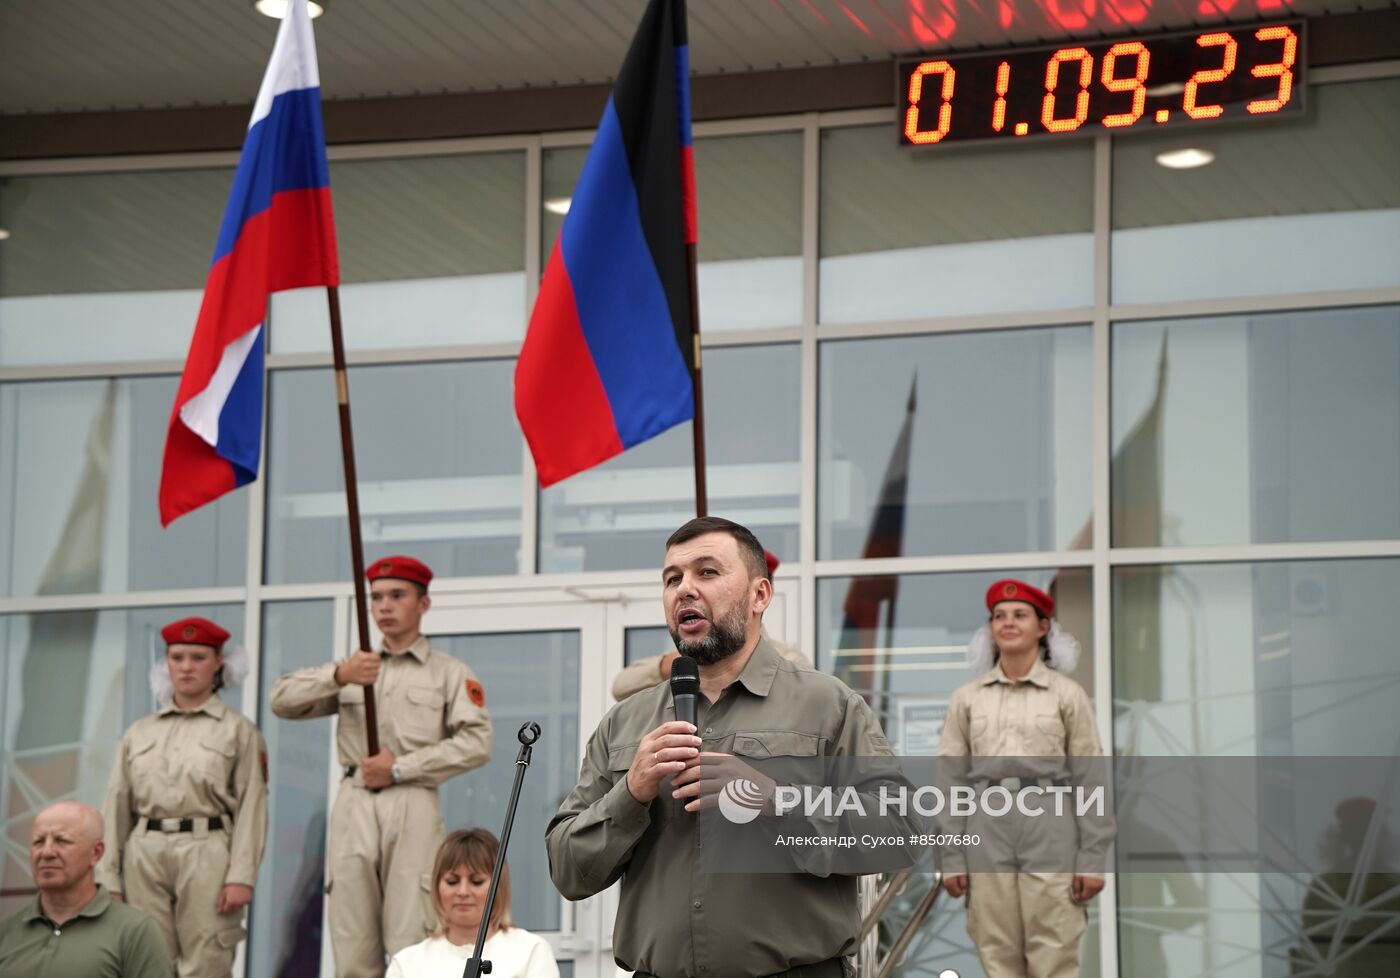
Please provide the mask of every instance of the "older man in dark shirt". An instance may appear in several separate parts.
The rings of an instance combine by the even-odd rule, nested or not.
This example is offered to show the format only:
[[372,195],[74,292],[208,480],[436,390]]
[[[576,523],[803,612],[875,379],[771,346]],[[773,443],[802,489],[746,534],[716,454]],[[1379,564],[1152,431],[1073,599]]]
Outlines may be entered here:
[[171,978],[175,971],[156,922],[140,911],[116,901],[95,881],[94,870],[104,853],[102,818],[95,808],[71,800],[50,805],[38,813],[31,834],[30,862],[39,896],[19,913],[0,923],[0,974],[38,978]]

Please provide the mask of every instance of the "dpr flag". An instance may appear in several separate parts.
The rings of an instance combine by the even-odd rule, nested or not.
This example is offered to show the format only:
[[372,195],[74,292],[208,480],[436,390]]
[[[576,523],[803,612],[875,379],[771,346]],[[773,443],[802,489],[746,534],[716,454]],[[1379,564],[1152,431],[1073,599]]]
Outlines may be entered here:
[[311,23],[305,0],[292,0],[282,23],[255,104],[218,237],[191,345],[172,413],[166,442],[159,498],[162,525],[256,478],[261,448],[265,309],[272,292],[340,282],[320,103],[319,78]]
[[534,458],[541,485],[548,486],[618,454],[692,417],[694,354],[687,246],[697,241],[684,0],[651,0],[619,73],[545,271],[515,374],[515,409]]

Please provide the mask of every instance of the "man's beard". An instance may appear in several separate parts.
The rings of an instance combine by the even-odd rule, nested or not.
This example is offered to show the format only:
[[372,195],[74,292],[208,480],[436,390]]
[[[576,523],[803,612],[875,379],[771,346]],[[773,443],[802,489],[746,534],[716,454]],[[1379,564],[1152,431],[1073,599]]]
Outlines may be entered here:
[[671,628],[670,633],[677,651],[681,654],[694,659],[700,664],[711,665],[719,662],[736,653],[745,646],[747,636],[746,632],[747,610],[736,605],[730,612],[721,617],[710,619],[710,629],[703,639],[694,642],[684,641],[677,628]]

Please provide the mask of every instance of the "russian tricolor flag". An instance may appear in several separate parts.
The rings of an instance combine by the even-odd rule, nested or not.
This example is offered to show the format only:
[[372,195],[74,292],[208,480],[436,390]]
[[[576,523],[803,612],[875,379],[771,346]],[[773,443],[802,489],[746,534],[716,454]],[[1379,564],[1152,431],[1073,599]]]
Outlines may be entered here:
[[278,33],[273,52],[256,101],[221,226],[187,361],[174,405],[166,443],[159,498],[162,525],[256,478],[260,459],[263,391],[264,317],[270,294],[282,290],[340,282],[320,103],[319,80],[312,27],[305,0],[292,0]]
[[558,239],[547,265],[515,374],[515,409],[534,458],[541,485],[545,487],[599,463],[694,416],[694,340],[687,246],[697,241],[685,7],[684,0],[651,0],[609,98]]

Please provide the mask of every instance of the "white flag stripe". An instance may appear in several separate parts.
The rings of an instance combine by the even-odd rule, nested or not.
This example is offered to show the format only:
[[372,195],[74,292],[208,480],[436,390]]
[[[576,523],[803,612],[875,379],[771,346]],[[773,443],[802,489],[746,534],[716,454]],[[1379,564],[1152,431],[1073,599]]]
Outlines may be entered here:
[[186,426],[212,447],[217,447],[220,416],[232,388],[261,332],[260,324],[225,347],[218,365],[206,388],[192,397],[181,407],[180,417]]
[[250,128],[269,114],[275,96],[297,89],[319,87],[319,75],[311,21],[305,0],[291,0],[286,16],[281,23],[266,73],[263,78],[249,123]]

